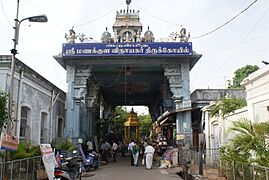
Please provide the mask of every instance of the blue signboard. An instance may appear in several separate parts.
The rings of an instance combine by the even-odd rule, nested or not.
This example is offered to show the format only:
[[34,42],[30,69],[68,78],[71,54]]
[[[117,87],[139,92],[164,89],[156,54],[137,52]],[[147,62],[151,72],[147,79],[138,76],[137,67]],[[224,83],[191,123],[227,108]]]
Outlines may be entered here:
[[91,57],[98,56],[188,56],[192,55],[192,43],[190,42],[183,43],[179,42],[153,42],[151,43],[69,43],[63,44],[62,53],[62,57],[80,57],[93,56]]

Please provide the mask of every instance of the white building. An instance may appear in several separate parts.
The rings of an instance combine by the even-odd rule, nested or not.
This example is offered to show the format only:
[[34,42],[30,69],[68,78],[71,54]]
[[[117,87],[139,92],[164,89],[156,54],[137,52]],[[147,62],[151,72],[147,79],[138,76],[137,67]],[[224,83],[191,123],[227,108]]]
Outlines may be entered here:
[[251,74],[246,78],[242,81],[241,85],[245,87],[246,94],[247,106],[241,109],[239,109],[232,113],[223,117],[211,117],[210,114],[211,108],[210,110],[210,105],[206,106],[202,109],[203,115],[203,120],[205,124],[204,132],[206,137],[206,148],[210,149],[217,148],[223,145],[228,143],[231,138],[236,135],[231,133],[228,134],[228,129],[232,126],[232,122],[241,119],[247,119],[253,122],[257,122],[258,123],[263,122],[269,120],[269,66],[265,66],[267,67],[262,68]]
[[258,70],[255,72],[251,74],[246,78],[245,78],[241,84],[246,88],[247,97],[248,113],[248,118],[254,122],[261,122],[268,121],[269,119],[269,65],[268,65],[263,68]]
[[[59,138],[63,137],[64,124],[65,110],[64,106],[65,98],[65,93],[32,69],[17,59],[15,64],[14,85],[14,92],[13,99],[14,103],[12,116],[14,116],[12,132],[14,134],[22,140],[30,140],[34,144],[47,143]],[[11,73],[11,55],[0,55],[0,89],[8,92]]]

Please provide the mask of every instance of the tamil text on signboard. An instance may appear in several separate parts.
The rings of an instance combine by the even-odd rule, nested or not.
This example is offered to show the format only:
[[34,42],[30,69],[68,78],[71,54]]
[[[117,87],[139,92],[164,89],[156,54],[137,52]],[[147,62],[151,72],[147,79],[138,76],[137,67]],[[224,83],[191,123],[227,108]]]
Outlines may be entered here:
[[63,57],[69,57],[92,56],[180,56],[185,55],[183,56],[188,56],[192,55],[192,43],[190,42],[183,43],[177,42],[169,42],[165,43],[161,42],[156,42],[154,43],[67,43],[63,45],[62,53]]

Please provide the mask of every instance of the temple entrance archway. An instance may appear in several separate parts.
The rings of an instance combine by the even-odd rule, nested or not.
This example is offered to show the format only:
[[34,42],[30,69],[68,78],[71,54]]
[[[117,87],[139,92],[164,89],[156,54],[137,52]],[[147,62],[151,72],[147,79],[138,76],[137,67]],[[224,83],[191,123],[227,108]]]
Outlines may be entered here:
[[67,138],[77,139],[78,138],[88,139],[94,137],[97,123],[100,121],[110,122],[115,117],[114,110],[116,106],[140,105],[147,106],[152,119],[156,122],[166,111],[174,115],[177,132],[177,140],[183,140],[186,144],[190,144],[192,140],[191,113],[189,110],[191,108],[189,78],[189,73],[201,56],[193,51],[191,42],[188,42],[190,36],[186,34],[186,29],[182,27],[180,34],[176,34],[172,42],[168,40],[165,42],[155,42],[155,38],[152,31],[148,27],[143,36],[142,30],[142,23],[140,22],[139,11],[131,10],[128,7],[127,10],[121,10],[116,12],[116,20],[113,26],[113,36],[107,29],[102,35],[101,42],[97,43],[87,42],[86,36],[80,37],[80,42],[75,42],[76,35],[74,29],[67,37],[68,42],[63,44],[62,53],[54,58],[67,70],[67,75],[68,91],[66,95],[66,115],[64,136]]

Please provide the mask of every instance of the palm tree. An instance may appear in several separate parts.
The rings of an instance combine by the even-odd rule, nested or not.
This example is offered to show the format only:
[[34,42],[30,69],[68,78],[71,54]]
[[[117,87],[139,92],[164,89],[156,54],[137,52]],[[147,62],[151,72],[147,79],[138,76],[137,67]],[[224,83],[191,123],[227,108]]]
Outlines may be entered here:
[[233,126],[230,128],[228,133],[233,133],[235,136],[228,145],[222,147],[221,153],[223,159],[237,161],[244,163],[250,164],[254,163],[263,166],[269,166],[269,122],[259,123],[254,123],[250,121],[245,119],[241,119],[241,120],[233,122]]

